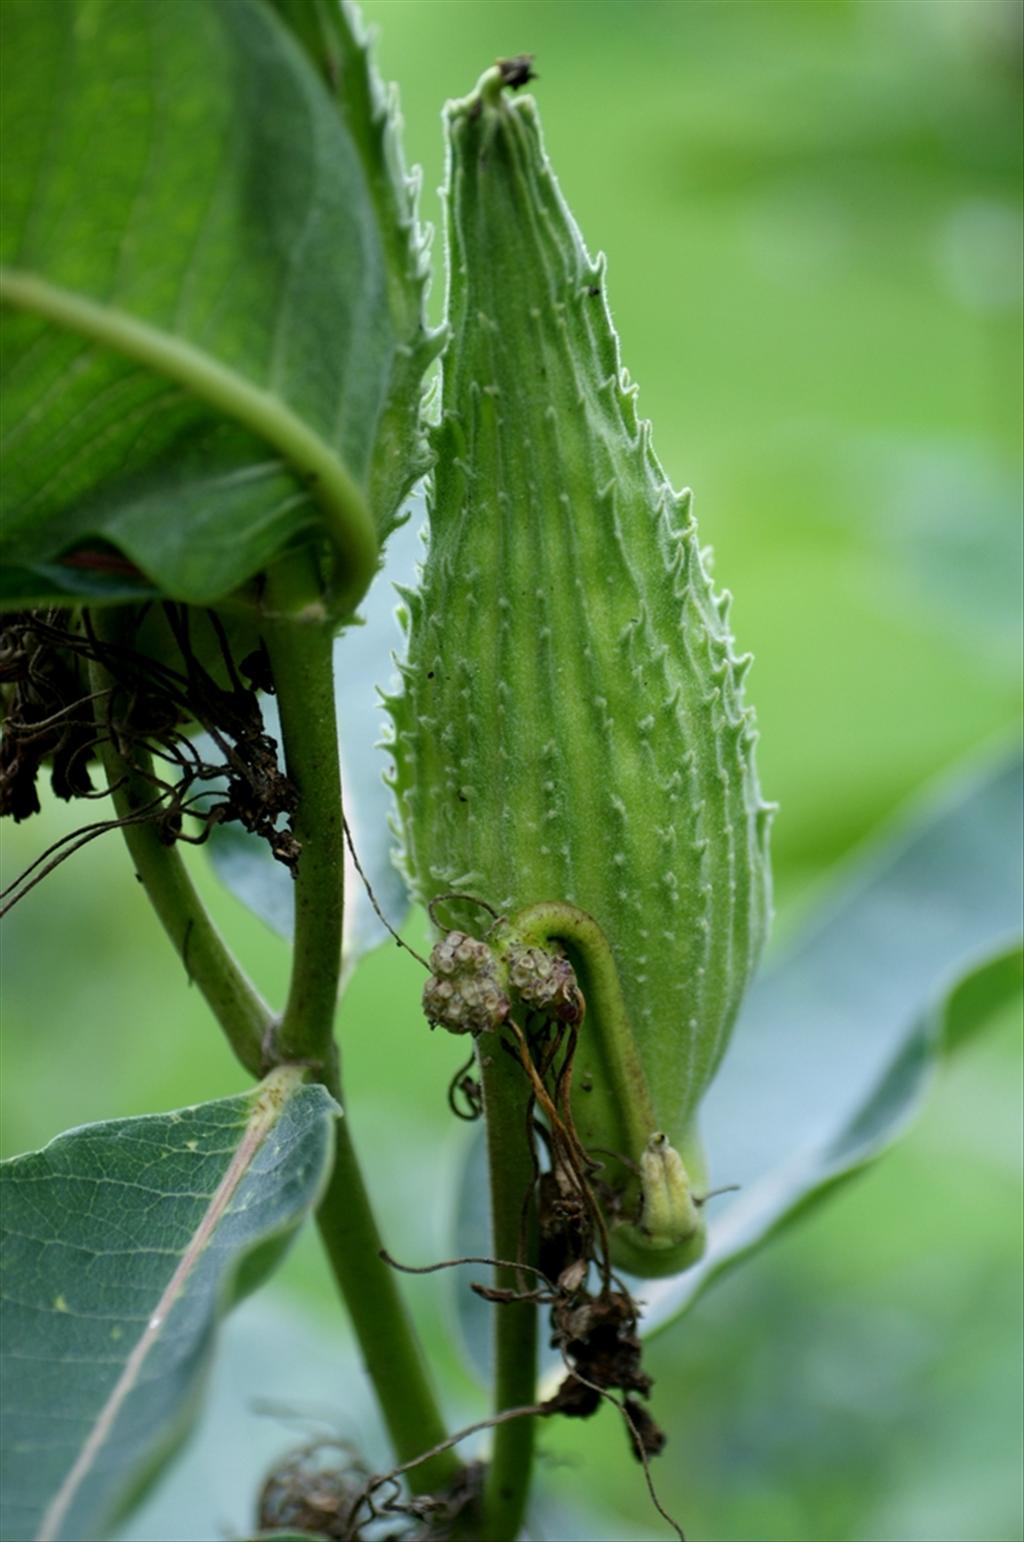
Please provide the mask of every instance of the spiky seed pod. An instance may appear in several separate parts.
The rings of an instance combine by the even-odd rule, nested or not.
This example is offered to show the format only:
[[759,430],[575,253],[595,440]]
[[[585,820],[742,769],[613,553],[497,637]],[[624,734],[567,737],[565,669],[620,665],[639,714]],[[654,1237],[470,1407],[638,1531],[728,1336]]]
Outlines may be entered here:
[[[583,1138],[620,1153],[638,1171],[650,1136],[661,1134],[684,1153],[692,1184],[701,1182],[695,1118],[761,949],[769,920],[768,807],[761,799],[753,758],[755,731],[742,691],[749,657],[736,657],[728,624],[728,595],[714,594],[686,493],[674,494],[652,450],[649,425],[639,421],[606,301],[603,264],[590,259],[545,157],[533,99],[506,97],[499,70],[491,70],[469,99],[449,105],[448,236],[451,338],[445,357],[429,549],[419,591],[408,595],[409,643],[402,696],[392,702],[396,789],[405,839],[404,863],[419,897],[470,889],[507,914],[540,901],[568,901],[596,919],[610,942],[654,1119],[637,1144],[615,1112],[628,1090],[610,1085],[591,988],[580,974],[589,1009],[578,1052],[574,1105]],[[641,1228],[617,1249],[624,1266],[657,1274],[680,1266],[680,1256],[648,1249]]]

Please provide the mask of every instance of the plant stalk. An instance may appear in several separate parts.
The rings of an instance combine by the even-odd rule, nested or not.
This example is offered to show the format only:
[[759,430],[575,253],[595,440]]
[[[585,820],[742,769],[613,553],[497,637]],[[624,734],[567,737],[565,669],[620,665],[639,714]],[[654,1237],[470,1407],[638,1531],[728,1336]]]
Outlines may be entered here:
[[[304,1065],[341,1101],[340,1075],[333,1031],[341,964],[344,891],[344,840],[332,663],[331,627],[295,619],[268,623],[265,636],[277,693],[286,768],[299,793],[292,830],[300,846],[296,875],[294,950],[288,1000],[278,1023],[233,959],[199,899],[179,853],[161,841],[155,818],[125,824],[123,834],[145,891],[189,972],[200,988],[243,1066],[261,1078],[269,1061]],[[335,1162],[316,1218],[333,1273],[349,1312],[399,1461],[406,1462],[446,1440],[447,1434],[420,1348],[392,1269],[380,1258],[382,1244],[344,1115],[335,1124]],[[137,748],[132,766],[109,740],[98,746],[119,817],[131,820],[154,803],[154,788]],[[450,1449],[410,1469],[406,1479],[414,1493],[434,1492],[454,1482],[462,1464]],[[270,597],[272,610],[289,610],[297,593],[308,593],[308,572],[298,564],[277,572]],[[114,610],[95,617],[98,633],[120,644],[127,628],[124,613]],[[94,690],[109,690],[110,678],[99,663],[92,665]]]
[[[446,1439],[447,1434],[423,1356],[393,1269],[380,1258],[382,1243],[353,1145],[347,1118],[343,1116],[335,1124],[336,1149],[333,1170],[317,1213],[318,1228],[337,1284],[348,1309],[362,1352],[365,1369],[372,1383],[399,1463],[407,1462]],[[405,1476],[411,1490],[417,1494],[441,1491],[453,1482],[462,1466],[454,1450],[447,1450],[411,1468]]]
[[[263,1043],[273,1023],[272,1013],[232,955],[205,908],[177,850],[161,841],[155,820],[147,818],[123,824],[122,833],[137,874],[156,913],[184,965],[190,981],[197,984],[242,1066],[257,1078],[263,1075]],[[152,764],[149,755],[136,747],[134,764],[127,763],[114,743],[101,735],[97,748],[118,817],[129,822],[154,802],[154,784],[145,774]],[[121,640],[119,613],[99,612],[93,617],[98,634],[116,642]],[[90,666],[93,690],[107,692],[111,678],[98,662]]]
[[[524,1197],[531,1192],[535,1176],[531,1155],[530,1088],[518,1064],[501,1051],[494,1035],[481,1037],[478,1053],[484,1096],[491,1194],[493,1256],[513,1261],[519,1257],[523,1238]],[[497,1426],[483,1496],[483,1533],[490,1542],[514,1542],[521,1528],[529,1490],[534,1443],[535,1419],[525,1416]],[[533,1404],[536,1396],[537,1310],[533,1303],[504,1303],[494,1308],[495,1356],[494,1413]],[[523,1289],[522,1279],[515,1268],[495,1268],[495,1285],[502,1289]],[[533,1241],[535,1229],[531,1213],[526,1231],[527,1255],[522,1261],[535,1264]]]
[[[341,1095],[333,1033],[341,966],[344,901],[344,846],[341,781],[332,664],[333,634],[330,625],[294,619],[270,622],[263,631],[273,673],[287,774],[296,787],[299,801],[290,827],[300,847],[295,878],[295,912],[292,966],[287,1002],[274,1034],[274,1060],[306,1063],[337,1097]],[[279,570],[270,597],[272,609],[287,608],[289,595],[281,592],[294,575]]]
[[[341,966],[344,895],[344,840],[341,780],[333,680],[331,627],[295,619],[270,623],[264,632],[276,689],[286,769],[299,794],[292,830],[300,845],[296,877],[292,974],[286,1006],[275,1035],[275,1058],[308,1063],[342,1103],[341,1079],[333,1031]],[[343,1114],[335,1123],[335,1162],[316,1219],[334,1276],[350,1316],[400,1464],[445,1441],[447,1433],[409,1315],[392,1270],[380,1257],[382,1243],[346,1120]],[[462,1465],[453,1451],[446,1451],[409,1470],[407,1480],[414,1493],[433,1492],[453,1482]],[[298,567],[277,569],[269,597],[274,614],[291,610],[295,591],[306,592],[308,576]]]

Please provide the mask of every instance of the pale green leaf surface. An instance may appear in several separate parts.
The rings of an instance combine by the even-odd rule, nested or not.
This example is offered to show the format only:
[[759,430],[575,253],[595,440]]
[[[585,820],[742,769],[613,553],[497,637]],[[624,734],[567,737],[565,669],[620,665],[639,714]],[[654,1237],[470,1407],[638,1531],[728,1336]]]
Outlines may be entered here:
[[711,1200],[708,1253],[696,1267],[672,1280],[643,1283],[648,1332],[662,1327],[683,1312],[712,1280],[890,1144],[918,1109],[937,1061],[1020,987],[1021,871],[1021,762],[1015,754],[961,774],[916,808],[907,826],[874,849],[784,956],[752,988],[725,1061],[701,1111],[714,1184],[739,1183],[739,1192]]
[[[406,351],[389,310],[386,259],[363,166],[341,115],[294,39],[261,0],[165,0],[159,7],[114,0],[13,0],[4,7],[5,52],[3,230],[5,559],[38,570],[86,541],[110,543],[174,597],[206,603],[244,582],[315,524],[339,546],[357,589],[372,575],[375,543],[368,505],[372,458],[395,358]],[[355,528],[361,549],[344,544]]]
[[[407,504],[405,521],[388,542],[386,560],[359,609],[363,624],[346,629],[334,642],[335,688],[346,815],[361,865],[384,915],[398,929],[410,908],[405,883],[392,858],[394,839],[389,823],[394,803],[382,777],[389,761],[378,745],[386,724],[377,688],[386,687],[395,671],[392,655],[402,647],[396,587],[414,583],[416,564],[422,553],[423,499],[418,495]],[[272,929],[288,939],[292,934],[294,883],[289,873],[271,856],[266,842],[234,825],[214,826],[207,846],[215,871],[230,890]],[[364,883],[346,852],[344,961],[346,979],[362,955],[385,940],[388,934],[374,911]],[[277,735],[274,701],[263,700],[268,732]]]
[[4,1422],[3,1536],[13,1541],[100,1536],[171,1451],[183,1432],[211,1355],[217,1322],[232,1298],[259,1282],[316,1201],[330,1155],[333,1102],[322,1087],[305,1085],[293,1069],[284,1069],[250,1093],[165,1114],[84,1126],[0,1167],[3,1195],[2,1321]]
[[346,1441],[372,1471],[386,1471],[391,1464],[389,1443],[352,1337],[335,1309],[316,1317],[276,1282],[242,1304],[226,1323],[195,1432],[165,1481],[155,1485],[115,1533],[122,1542],[209,1542],[213,1538],[253,1538],[258,1493],[268,1475],[288,1453],[318,1436]]

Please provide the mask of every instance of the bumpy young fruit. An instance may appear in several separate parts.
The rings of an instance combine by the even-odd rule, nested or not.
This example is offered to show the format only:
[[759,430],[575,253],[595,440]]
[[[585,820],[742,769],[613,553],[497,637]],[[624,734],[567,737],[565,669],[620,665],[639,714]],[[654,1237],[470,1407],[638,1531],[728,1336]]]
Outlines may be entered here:
[[[672,1272],[694,1259],[703,1244],[698,1206],[705,1180],[695,1118],[762,946],[769,918],[768,821],[753,762],[755,731],[741,688],[750,657],[736,658],[727,619],[729,597],[713,593],[688,497],[673,492],[652,450],[649,425],[638,420],[606,301],[603,265],[590,259],[544,155],[534,102],[508,97],[501,66],[485,74],[472,97],[449,106],[449,320],[428,553],[419,591],[407,596],[410,630],[403,694],[393,702],[395,777],[409,874],[421,899],[452,890],[471,891],[507,914],[555,900],[545,935],[560,940],[577,968],[587,1004],[574,1078],[574,1116],[585,1144],[619,1154],[617,1262],[644,1275]],[[612,1051],[594,972],[604,933],[628,1021]],[[596,952],[559,928],[558,904],[598,923]],[[467,908],[458,923],[473,931],[474,912]]]

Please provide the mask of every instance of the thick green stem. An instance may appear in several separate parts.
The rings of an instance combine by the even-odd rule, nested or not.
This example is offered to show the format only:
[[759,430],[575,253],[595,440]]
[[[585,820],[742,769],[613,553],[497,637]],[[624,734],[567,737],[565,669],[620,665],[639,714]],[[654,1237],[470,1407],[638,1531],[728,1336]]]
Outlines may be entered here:
[[[155,788],[146,775],[149,761],[135,745],[130,766],[109,741],[100,747],[118,813],[128,820],[123,833],[146,893],[245,1068],[259,1078],[268,1062],[304,1064],[342,1100],[333,1031],[341,962],[344,856],[341,787],[333,688],[331,630],[318,623],[273,620],[265,632],[277,692],[286,767],[299,795],[292,830],[300,846],[296,877],[296,915],[292,975],[286,1009],[278,1024],[235,963],[199,900],[177,851],[160,840],[155,819]],[[344,1116],[336,1122],[336,1161],[317,1218],[329,1260],[349,1312],[400,1463],[445,1441],[446,1431],[394,1273],[380,1258],[381,1242]],[[428,1492],[450,1485],[461,1468],[454,1451],[447,1451],[411,1469],[407,1478],[414,1492]],[[268,594],[272,613],[286,612],[309,587],[309,571],[299,562],[276,573]],[[94,617],[97,630],[113,644],[130,641],[131,615],[115,610]],[[106,693],[111,681],[99,664],[93,668],[95,690]]]
[[[227,948],[198,895],[177,850],[161,842],[156,821],[142,812],[153,807],[158,792],[146,773],[151,769],[151,758],[136,745],[131,765],[123,758],[114,742],[102,736],[98,748],[118,818],[125,821],[121,829],[140,882],[184,965],[190,981],[197,984],[240,1062],[254,1077],[263,1075],[263,1040],[273,1021],[270,1011]],[[94,620],[98,631],[113,641],[120,639],[118,613],[99,612]],[[106,693],[112,682],[101,664],[92,665],[93,689]],[[102,701],[97,714],[103,728]]]
[[[341,787],[333,688],[331,631],[327,626],[296,620],[269,622],[265,634],[277,692],[286,767],[299,795],[292,830],[300,846],[296,875],[296,913],[291,983],[285,1011],[278,1024],[235,963],[200,902],[177,851],[161,842],[155,820],[144,815],[154,809],[155,791],[138,746],[130,766],[109,741],[100,747],[118,813],[127,820],[123,833],[146,893],[245,1068],[261,1077],[269,1060],[306,1065],[342,1101],[333,1031],[341,964],[344,854]],[[324,1245],[350,1315],[400,1463],[407,1462],[446,1439],[446,1430],[393,1270],[380,1259],[381,1241],[344,1116],[336,1122],[336,1159],[317,1217]],[[409,1470],[408,1481],[414,1492],[431,1492],[452,1484],[461,1466],[451,1449]],[[308,587],[308,574],[298,565],[276,573],[270,597],[272,611],[289,610],[296,595]],[[128,621],[115,610],[96,617],[97,628],[112,642],[124,642]],[[96,664],[94,689],[107,692],[110,677]]]
[[646,1078],[636,1045],[636,1040],[611,948],[601,926],[588,914],[570,903],[553,901],[533,904],[512,917],[511,927],[527,941],[545,946],[558,941],[568,945],[581,960],[588,1001],[587,1032],[601,1035],[601,1053],[607,1064],[607,1085],[616,1089],[616,1105],[627,1136],[626,1147],[638,1158],[657,1125]]
[[[265,631],[277,696],[286,768],[300,795],[291,828],[300,845],[296,877],[292,975],[287,1003],[275,1037],[275,1058],[310,1063],[341,1102],[342,1095],[333,1030],[342,956],[344,847],[341,782],[333,682],[331,628],[294,620],[272,623]],[[381,1241],[345,1117],[336,1123],[336,1154],[332,1174],[318,1212],[318,1226],[336,1280],[351,1317],[399,1462],[406,1462],[445,1440],[447,1433],[393,1269],[380,1258]],[[461,1468],[457,1457],[449,1450],[409,1470],[408,1481],[414,1492],[431,1492],[450,1483]],[[276,613],[291,608],[290,586],[301,592],[306,577],[299,568],[278,571],[269,601]]]
[[[353,1146],[347,1120],[343,1117],[336,1122],[336,1151],[334,1168],[317,1216],[321,1237],[336,1281],[350,1313],[367,1372],[374,1387],[399,1463],[408,1461],[445,1440],[447,1433],[411,1321],[392,1268],[380,1258],[382,1244]],[[436,1492],[451,1484],[461,1467],[455,1452],[450,1449],[410,1469],[406,1479],[414,1493]]]
[[[530,1193],[534,1178],[528,1122],[530,1087],[518,1064],[501,1051],[494,1035],[484,1035],[479,1042],[479,1059],[484,1095],[491,1191],[492,1241],[495,1258],[517,1260],[522,1240],[525,1196]],[[524,1417],[496,1427],[491,1462],[487,1473],[483,1501],[484,1536],[491,1542],[513,1542],[520,1530],[529,1489],[534,1439],[534,1418]],[[494,1309],[495,1339],[494,1412],[531,1404],[536,1400],[537,1308],[531,1303],[501,1304]],[[495,1269],[495,1284],[501,1289],[522,1289],[522,1282],[515,1267]],[[531,1218],[526,1243],[531,1244],[534,1230]],[[522,1261],[535,1264],[537,1260],[529,1255]]]
[[[298,802],[291,829],[300,847],[295,880],[295,912],[292,967],[287,1003],[275,1034],[274,1059],[308,1063],[337,1096],[339,1087],[333,1031],[340,975],[344,902],[344,839],[332,659],[333,635],[329,625],[292,620],[273,621],[264,632],[275,684],[287,774],[297,788]],[[280,574],[269,600],[288,604],[288,595],[279,592],[292,575]]]

